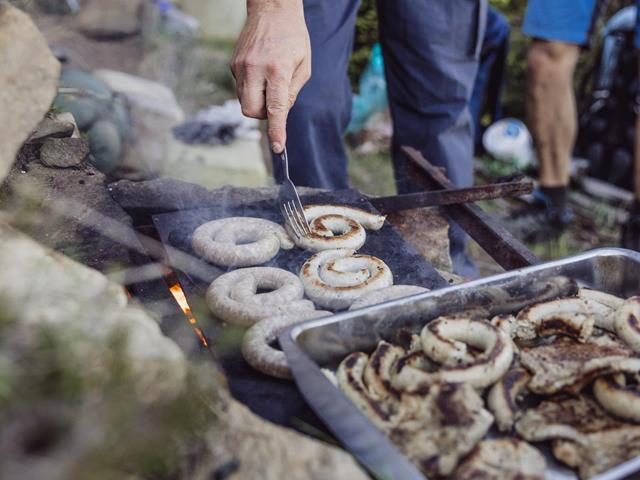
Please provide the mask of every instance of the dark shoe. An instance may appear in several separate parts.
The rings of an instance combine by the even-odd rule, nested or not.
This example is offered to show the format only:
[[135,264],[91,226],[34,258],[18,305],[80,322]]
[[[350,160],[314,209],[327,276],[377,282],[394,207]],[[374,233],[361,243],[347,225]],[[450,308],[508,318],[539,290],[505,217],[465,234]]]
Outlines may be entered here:
[[630,213],[627,221],[622,228],[622,239],[621,243],[622,247],[635,250],[640,252],[640,213],[636,212]]
[[505,226],[512,234],[523,241],[534,243],[553,240],[561,236],[574,219],[573,213],[567,208],[561,209],[557,208],[541,191],[537,190],[533,193],[535,201],[532,205],[517,211],[512,214],[504,220]]

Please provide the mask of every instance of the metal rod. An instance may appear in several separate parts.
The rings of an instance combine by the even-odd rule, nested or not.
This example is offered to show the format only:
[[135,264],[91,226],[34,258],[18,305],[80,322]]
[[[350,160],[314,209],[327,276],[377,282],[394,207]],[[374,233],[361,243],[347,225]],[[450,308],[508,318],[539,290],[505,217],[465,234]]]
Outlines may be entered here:
[[[528,248],[510,233],[498,222],[477,206],[472,204],[443,205],[444,212],[473,238],[495,261],[506,270],[510,270],[525,267],[541,262]],[[432,190],[452,189],[454,186],[441,169],[434,166],[426,160],[422,154],[414,148],[404,146],[400,148],[410,161],[409,166],[415,174],[413,178],[425,188]]]
[[467,203],[498,198],[513,197],[529,194],[533,191],[533,183],[529,181],[514,181],[455,189],[440,190],[374,198],[369,198],[370,203],[382,213],[387,213],[416,208]]

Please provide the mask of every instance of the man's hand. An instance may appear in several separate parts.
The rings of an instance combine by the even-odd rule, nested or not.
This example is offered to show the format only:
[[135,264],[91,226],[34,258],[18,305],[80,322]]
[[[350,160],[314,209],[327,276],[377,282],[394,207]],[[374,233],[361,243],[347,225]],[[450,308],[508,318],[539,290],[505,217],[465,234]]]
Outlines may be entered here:
[[247,20],[238,41],[231,65],[232,71],[237,83],[237,92],[244,114],[250,117],[268,120],[268,135],[272,150],[276,153],[282,153],[286,140],[286,121],[288,113],[294,103],[299,92],[311,76],[311,53],[309,37],[304,18],[302,0],[247,0]]

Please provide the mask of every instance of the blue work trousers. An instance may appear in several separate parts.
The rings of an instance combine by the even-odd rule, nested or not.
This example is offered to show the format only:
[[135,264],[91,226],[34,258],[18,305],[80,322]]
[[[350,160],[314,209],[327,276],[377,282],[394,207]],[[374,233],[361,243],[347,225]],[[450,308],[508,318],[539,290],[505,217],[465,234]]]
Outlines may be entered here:
[[[473,183],[473,128],[469,107],[483,39],[487,12],[486,0],[378,0],[379,25],[390,107],[394,128],[392,151],[395,177],[399,194],[418,190],[407,174],[405,159],[398,148],[405,145],[416,148],[432,163],[446,168],[446,174],[456,186],[467,186]],[[344,132],[350,119],[351,105],[351,91],[347,70],[352,48],[359,0],[304,0],[305,18],[309,30],[312,52],[312,77],[301,91],[289,115],[287,126],[287,145],[290,161],[290,173],[295,184],[330,189],[348,188],[347,158],[343,141]],[[453,259],[463,246],[463,236],[455,226],[451,235]],[[276,181],[282,178],[281,163],[277,161],[273,165]]]

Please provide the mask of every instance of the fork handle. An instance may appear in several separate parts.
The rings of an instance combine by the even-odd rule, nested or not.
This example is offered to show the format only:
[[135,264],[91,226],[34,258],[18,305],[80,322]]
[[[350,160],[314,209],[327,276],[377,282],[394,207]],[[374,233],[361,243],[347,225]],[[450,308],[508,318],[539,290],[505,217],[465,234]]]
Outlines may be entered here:
[[283,162],[285,174],[287,179],[289,178],[289,171],[288,158],[286,146],[283,149],[282,153],[280,155],[281,159]]

